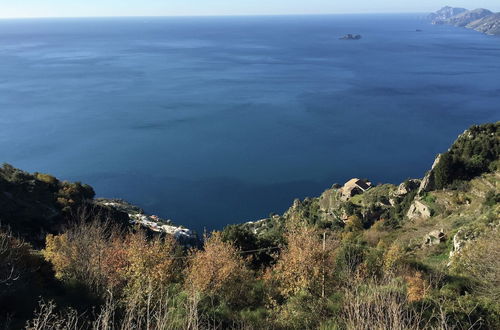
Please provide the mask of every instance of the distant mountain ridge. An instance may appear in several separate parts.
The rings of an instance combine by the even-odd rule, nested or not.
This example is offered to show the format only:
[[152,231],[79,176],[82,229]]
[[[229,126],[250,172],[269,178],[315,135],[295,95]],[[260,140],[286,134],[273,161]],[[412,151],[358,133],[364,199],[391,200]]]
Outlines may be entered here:
[[446,6],[434,13],[431,13],[428,18],[431,20],[432,24],[443,24],[472,29],[489,35],[500,35],[500,13],[494,13],[487,9],[480,8],[472,10],[468,10],[464,8],[457,8]]

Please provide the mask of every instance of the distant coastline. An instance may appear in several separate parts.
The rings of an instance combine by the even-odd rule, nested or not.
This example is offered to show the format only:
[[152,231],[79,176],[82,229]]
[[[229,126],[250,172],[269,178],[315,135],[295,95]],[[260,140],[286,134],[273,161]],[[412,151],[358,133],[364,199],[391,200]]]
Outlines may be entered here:
[[491,35],[500,36],[500,13],[495,13],[487,9],[480,8],[472,10],[468,10],[464,8],[460,8],[445,6],[436,12],[429,15],[429,18],[433,24],[439,25],[442,24],[468,28],[485,34]]

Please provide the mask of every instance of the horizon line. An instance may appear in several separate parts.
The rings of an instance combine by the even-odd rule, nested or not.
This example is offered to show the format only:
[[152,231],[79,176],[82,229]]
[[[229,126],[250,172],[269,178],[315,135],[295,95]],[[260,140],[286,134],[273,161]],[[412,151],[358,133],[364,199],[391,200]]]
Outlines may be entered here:
[[269,17],[276,16],[322,16],[345,15],[379,15],[388,14],[386,15],[395,14],[428,14],[432,12],[424,12],[404,11],[402,12],[352,12],[330,13],[290,13],[262,14],[194,14],[190,15],[184,14],[174,15],[121,15],[111,16],[107,15],[85,16],[27,16],[5,17],[0,16],[0,20],[33,19],[77,19],[112,18],[174,18],[206,17],[254,17],[265,16]]

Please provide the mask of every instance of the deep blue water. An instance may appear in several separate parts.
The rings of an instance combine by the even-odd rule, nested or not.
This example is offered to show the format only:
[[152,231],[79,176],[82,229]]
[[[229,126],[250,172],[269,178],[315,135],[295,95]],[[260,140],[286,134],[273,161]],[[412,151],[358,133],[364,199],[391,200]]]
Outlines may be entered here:
[[[0,162],[8,162],[25,170],[51,173],[61,178],[85,182],[94,186],[99,196],[125,198],[147,210],[198,230],[220,228],[225,224],[257,219],[286,209],[295,197],[316,196],[336,182],[343,182],[352,177],[367,177],[376,182],[399,182],[409,177],[421,177],[433,162],[435,154],[444,151],[463,130],[473,124],[500,120],[500,39],[459,28],[429,25],[417,15],[341,15],[333,16],[246,17],[20,20],[0,20]],[[347,33],[363,34],[361,41],[342,41],[337,38]]]

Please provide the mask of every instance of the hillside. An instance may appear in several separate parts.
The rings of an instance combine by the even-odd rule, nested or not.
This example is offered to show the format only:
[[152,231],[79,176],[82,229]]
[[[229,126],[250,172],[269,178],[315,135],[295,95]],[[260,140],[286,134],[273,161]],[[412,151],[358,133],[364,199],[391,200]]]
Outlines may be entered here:
[[356,216],[361,222],[364,229],[370,228],[376,221],[382,220],[387,224],[395,227],[400,226],[405,220],[409,219],[430,217],[433,212],[427,202],[434,193],[445,191],[449,191],[458,196],[462,190],[468,190],[471,184],[478,182],[494,182],[483,186],[483,191],[477,192],[478,198],[487,193],[484,189],[495,191],[499,172],[500,136],[500,123],[472,127],[459,136],[449,150],[442,154],[437,156],[431,170],[421,179],[409,179],[398,185],[386,184],[374,186],[367,180],[360,180],[368,183],[371,187],[364,191],[360,189],[354,191],[350,185],[352,180],[344,185],[334,184],[332,188],[325,191],[321,196],[314,198],[307,198],[302,201],[296,200],[291,208],[281,216],[276,215],[270,218],[242,225],[248,227],[257,232],[273,223],[281,221],[285,222],[290,219],[305,218],[310,223],[323,228],[334,228],[347,223],[350,216]]
[[[12,328],[47,329],[108,329],[113,328],[192,329],[500,329],[500,206],[500,122],[471,127],[458,137],[450,149],[437,156],[432,167],[422,178],[406,180],[399,185],[385,184],[373,185],[368,179],[354,178],[343,185],[335,184],[319,196],[296,201],[283,215],[274,214],[258,221],[232,225],[204,237],[203,248],[186,249],[179,244],[179,237],[190,232],[179,227],[173,232],[168,233],[172,225],[169,221],[145,214],[142,210],[121,200],[94,199],[92,188],[78,183],[61,182],[51,176],[26,173],[5,165],[1,171],[2,217],[9,216],[13,233],[0,231],[0,322],[11,322]],[[102,209],[84,222],[69,224],[71,210],[87,205]],[[15,236],[20,235],[29,240],[32,230],[40,236],[48,232],[42,249],[35,249]],[[165,231],[168,235],[151,235],[137,227],[116,228],[115,217],[137,224],[149,232]],[[34,304],[38,295],[43,299],[36,310]]]
[[138,224],[154,232],[169,234],[173,235],[187,244],[197,245],[198,240],[195,234],[188,230],[174,225],[170,221],[148,215],[141,209],[121,200],[94,199],[95,193],[91,186],[77,182],[61,181],[51,175],[38,173],[29,173],[15,168],[5,163],[0,169],[0,225],[7,227],[26,241],[38,247],[43,245],[47,234],[56,234],[61,232],[72,223],[96,217],[103,221],[107,220],[124,227],[134,224]]
[[433,24],[445,24],[460,27],[464,27],[478,31],[490,35],[500,35],[500,17],[499,13],[494,13],[489,10],[481,8],[470,10],[462,8],[455,8],[447,6],[434,13],[430,14],[429,18]]
[[472,22],[467,25],[467,27],[486,34],[495,35],[500,35],[500,13],[496,13],[492,15],[491,15],[479,20],[475,21]]

